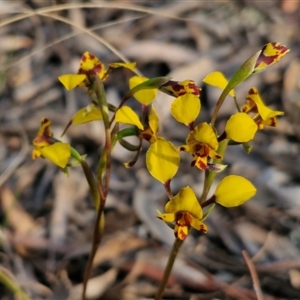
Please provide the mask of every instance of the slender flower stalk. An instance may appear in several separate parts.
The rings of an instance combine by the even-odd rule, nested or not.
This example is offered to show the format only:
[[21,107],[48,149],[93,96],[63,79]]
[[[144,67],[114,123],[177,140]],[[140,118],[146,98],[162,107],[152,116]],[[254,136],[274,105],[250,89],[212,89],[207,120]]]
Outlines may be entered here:
[[[214,172],[207,170],[205,173],[205,179],[203,187],[203,191],[200,200],[201,205],[205,202],[208,194],[212,185],[217,174],[218,173]],[[219,147],[218,148],[217,153],[223,157],[227,148],[228,142],[229,140],[226,139],[219,143]],[[222,159],[216,159],[215,158],[214,163],[221,163]]]
[[[97,209],[97,216],[94,228],[92,247],[86,267],[84,275],[84,281],[83,286],[82,299],[85,300],[86,289],[94,258],[98,247],[101,241],[103,233],[104,225],[104,210],[106,199],[108,193],[110,176],[111,168],[111,156],[112,144],[110,127],[109,118],[109,111],[107,103],[103,84],[100,79],[101,78],[96,77],[94,88],[96,96],[96,100],[102,114],[105,131],[105,143],[104,150],[100,159],[104,164],[99,168],[98,179],[98,185],[102,195],[100,199],[100,204]],[[99,173],[102,174],[99,177]]]
[[175,239],[173,246],[170,253],[166,267],[165,266],[163,277],[158,288],[156,295],[154,299],[157,300],[161,300],[170,276],[171,272],[180,249],[184,241],[185,240],[177,239],[179,238]]

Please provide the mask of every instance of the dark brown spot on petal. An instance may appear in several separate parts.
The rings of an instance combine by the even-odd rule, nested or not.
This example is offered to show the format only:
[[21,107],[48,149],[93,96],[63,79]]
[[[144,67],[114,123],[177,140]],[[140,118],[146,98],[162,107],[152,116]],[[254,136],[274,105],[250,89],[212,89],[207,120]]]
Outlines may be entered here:
[[205,145],[202,145],[197,151],[197,155],[201,157],[208,157],[209,155],[209,146]]
[[207,168],[207,166],[203,161],[199,160],[197,164],[197,167],[202,170],[206,170]]
[[183,229],[182,229],[180,226],[178,230],[175,234],[176,238],[178,238],[182,240],[184,240],[187,236]]
[[271,117],[273,118],[270,118],[270,126],[276,127],[277,123],[277,121],[275,117]]
[[207,232],[207,229],[205,225],[203,223],[202,225],[201,223],[200,228],[199,230],[205,233]]
[[[248,93],[250,95],[254,95],[252,94],[257,95],[258,94],[257,90],[256,90],[253,88],[251,88]],[[247,99],[248,99],[248,98],[247,97]]]
[[195,82],[191,81],[188,85],[189,88],[193,90],[193,93],[191,94],[198,95],[199,95],[201,90],[201,88],[200,88],[197,86],[196,86]]
[[91,53],[89,53],[89,58],[92,60],[95,58],[95,57],[96,56]]

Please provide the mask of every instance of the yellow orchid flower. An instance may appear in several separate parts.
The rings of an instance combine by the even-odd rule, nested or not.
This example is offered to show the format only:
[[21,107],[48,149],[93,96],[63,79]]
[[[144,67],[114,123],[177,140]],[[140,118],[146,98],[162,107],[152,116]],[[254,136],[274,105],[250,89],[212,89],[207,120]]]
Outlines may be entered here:
[[37,135],[33,142],[33,144],[35,147],[32,152],[32,158],[35,159],[39,157],[46,158],[53,162],[55,164],[62,168],[66,167],[68,162],[71,155],[71,147],[68,143],[63,143],[53,138],[53,133],[50,128],[51,122],[49,119],[43,118]]
[[259,129],[264,129],[266,125],[267,126],[271,126],[275,127],[277,125],[277,121],[276,116],[280,116],[284,114],[284,112],[280,111],[276,111],[271,109],[267,106],[266,106],[264,102],[260,96],[258,90],[254,87],[249,90],[246,100],[246,104],[242,106],[242,111],[246,113],[251,113],[253,116],[253,118],[256,123],[259,127]]
[[136,63],[111,63],[107,71],[104,65],[96,56],[89,52],[84,52],[81,58],[79,70],[78,70],[77,74],[68,74],[62,75],[58,77],[59,81],[63,84],[66,89],[69,90],[73,89],[78,86],[84,86],[89,87],[93,83],[95,79],[94,77],[97,76],[103,81],[107,78],[111,70],[117,68],[122,67],[127,68],[133,71],[135,69]]
[[181,189],[178,194],[173,197],[165,206],[165,212],[167,213],[162,213],[157,216],[160,219],[168,223],[175,222],[174,233],[176,238],[183,240],[187,237],[190,227],[205,233],[207,232],[207,226],[201,221],[203,217],[203,212],[201,207],[197,199],[194,191],[188,186]]
[[200,123],[190,132],[186,140],[187,144],[179,147],[179,151],[184,151],[193,154],[193,160],[191,164],[193,166],[195,166],[202,170],[206,170],[208,167],[208,159],[212,158],[217,159],[222,159],[222,156],[217,153],[218,145],[218,141],[215,133],[213,129],[209,124],[205,123]]

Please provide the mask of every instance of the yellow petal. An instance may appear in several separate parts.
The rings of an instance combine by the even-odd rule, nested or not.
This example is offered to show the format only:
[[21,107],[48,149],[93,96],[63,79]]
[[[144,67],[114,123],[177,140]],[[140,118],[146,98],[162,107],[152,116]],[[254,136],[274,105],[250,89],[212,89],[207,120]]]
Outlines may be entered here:
[[218,149],[218,143],[215,132],[211,126],[205,122],[206,123],[201,123],[196,126],[193,131],[190,132],[186,140],[187,144],[191,144],[195,142],[200,142],[209,146],[211,149],[216,150]]
[[134,70],[136,66],[136,62],[126,63],[118,62],[113,63],[109,64],[109,67],[114,69],[115,68],[123,67],[132,70],[130,71],[134,71]]
[[257,89],[255,88],[253,88],[249,90],[247,97],[247,101],[252,101],[256,104],[258,112],[262,119],[265,121],[271,118],[284,114],[285,113],[281,111],[277,111],[273,110],[266,106],[264,102],[260,96]]
[[53,137],[53,131],[52,133],[51,126],[52,122],[48,119],[47,118],[43,118],[41,121],[41,125],[38,131],[37,135],[34,140],[33,143],[35,146],[42,147],[49,145],[52,143],[51,140],[52,135]]
[[174,177],[177,172],[180,160],[180,157],[178,152],[172,143],[168,141],[164,140],[158,140],[151,144],[147,152],[146,157],[146,164],[149,171],[152,176],[163,184],[170,180]]
[[259,129],[263,129],[266,127],[264,126],[269,126],[276,127],[277,125],[277,121],[276,117],[271,117],[273,118],[269,118],[268,120],[262,120],[262,121],[258,123]]
[[41,156],[41,147],[35,147],[32,152],[32,159],[34,160]]
[[159,128],[159,121],[158,116],[152,104],[151,106],[149,116],[149,126],[154,134],[156,134],[158,132]]
[[40,149],[40,152],[43,157],[48,159],[54,163],[55,164],[62,168],[65,168],[67,164],[70,157],[70,145],[65,143],[61,143],[59,142],[52,145],[44,147]]
[[187,237],[188,233],[188,227],[186,226],[180,226],[176,225],[174,229],[175,237],[181,240],[183,240]]
[[206,233],[207,231],[207,226],[201,221],[193,217],[192,216],[191,226],[195,229]]
[[237,142],[242,143],[247,142],[253,139],[255,135],[258,128],[257,124],[256,124],[250,116],[245,113],[237,113],[233,115],[232,115],[226,124],[225,129],[226,134],[227,138]]
[[97,120],[101,120],[103,119],[102,116],[101,111],[93,105],[90,105],[81,109],[73,116],[72,120],[72,124],[81,124]]
[[197,149],[198,145],[197,143],[193,143],[193,144],[182,145],[177,148],[178,151],[182,151],[190,153],[194,153]]
[[201,220],[203,213],[202,209],[197,199],[194,191],[188,186],[183,188],[182,188],[177,195],[172,198],[165,206],[165,211],[168,213],[173,213],[181,211],[190,213],[193,216]]
[[83,53],[80,63],[80,68],[78,72],[80,74],[98,74],[99,78],[103,80],[106,73],[106,70],[104,65],[96,56],[91,53],[87,51]]
[[242,204],[248,200],[256,194],[256,189],[250,181],[240,176],[231,175],[224,178],[219,184],[214,194],[216,198],[215,202],[225,207],[233,207],[238,206]]
[[66,74],[58,77],[58,79],[64,86],[67,90],[70,90],[75,88],[76,87],[86,79],[86,75],[84,74]]
[[174,100],[171,106],[171,112],[173,116],[177,121],[186,125],[190,124],[191,123],[198,117],[200,111],[201,103],[200,105],[200,100],[198,96],[193,94],[186,94],[184,95],[179,97]]
[[[218,71],[208,74],[202,81],[208,84],[219,88],[223,90],[224,90],[228,83],[228,81],[224,75],[224,74]],[[235,93],[234,90],[231,90],[229,94],[233,97],[235,97]]]
[[266,68],[276,63],[277,62],[290,51],[286,46],[282,45],[278,42],[271,42],[267,44],[266,44],[261,50],[259,57],[257,59],[254,69],[253,73],[257,73],[262,71]]
[[38,132],[37,136],[45,134],[48,136],[53,136],[53,134],[50,128],[52,124],[52,123],[49,119],[45,118],[42,118],[41,123],[41,125]]
[[174,222],[175,220],[176,215],[173,213],[165,213],[163,214],[159,214],[157,217],[162,220],[166,222]]
[[128,106],[123,106],[116,112],[115,121],[118,122],[126,124],[131,124],[136,126],[143,131],[144,127],[140,121],[140,120],[137,114]]
[[[155,89],[145,89],[135,93],[134,96],[136,99],[138,101],[143,104],[148,105],[154,100],[157,94],[157,90]],[[132,89],[136,86],[148,80],[148,78],[147,77],[139,76],[134,76],[130,78],[129,83],[130,89]]]
[[201,170],[206,170],[207,168],[207,163],[208,157],[206,156],[201,157],[201,156],[196,155],[193,160],[192,162],[192,166],[196,166],[197,167]]

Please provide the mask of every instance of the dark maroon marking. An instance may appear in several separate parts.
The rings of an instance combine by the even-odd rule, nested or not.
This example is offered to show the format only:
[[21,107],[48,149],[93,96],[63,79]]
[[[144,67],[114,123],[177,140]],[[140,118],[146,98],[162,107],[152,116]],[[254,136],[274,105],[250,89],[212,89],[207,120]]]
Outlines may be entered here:
[[43,125],[48,122],[49,122],[49,119],[45,118],[44,118],[41,123]]
[[256,65],[255,63],[255,68],[259,66],[262,62],[266,63],[267,65],[271,65],[276,59],[280,55],[266,56],[263,54],[261,54],[257,60]]
[[196,95],[200,95],[201,88],[197,87],[197,84],[196,86],[195,82],[190,82],[188,85],[188,87],[192,89],[194,92],[192,94]]
[[200,160],[198,163],[199,168],[202,170],[206,170],[207,168],[207,166]]
[[251,88],[248,93],[250,95],[254,95],[252,94],[256,95],[259,93],[256,91],[252,88]]
[[150,142],[150,141],[152,137],[152,135],[146,133],[142,133],[141,136],[142,138]]
[[98,64],[93,67],[93,68],[89,70],[85,70],[81,68],[78,70],[77,74],[83,74],[89,77],[92,76],[93,76],[100,73],[102,68],[102,65],[100,64]]
[[167,82],[160,87],[167,89],[169,95],[177,97],[178,96],[180,96],[180,92],[183,88],[183,86],[178,84],[178,82],[176,81],[169,81]]
[[[197,149],[197,155],[200,157],[208,157],[209,153],[209,147],[206,145],[202,146],[198,151]],[[202,153],[198,153],[200,152],[201,149],[202,151]]]
[[202,224],[200,226],[200,231],[204,232],[205,234],[207,232],[207,228]]
[[91,60],[95,58],[95,56],[91,53],[87,54],[89,55],[89,57]]

